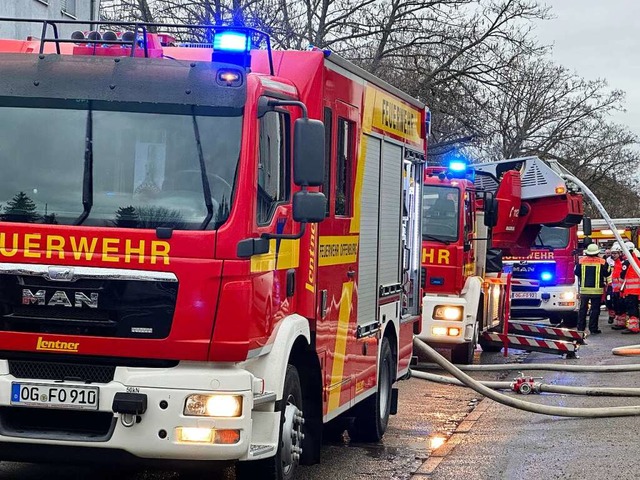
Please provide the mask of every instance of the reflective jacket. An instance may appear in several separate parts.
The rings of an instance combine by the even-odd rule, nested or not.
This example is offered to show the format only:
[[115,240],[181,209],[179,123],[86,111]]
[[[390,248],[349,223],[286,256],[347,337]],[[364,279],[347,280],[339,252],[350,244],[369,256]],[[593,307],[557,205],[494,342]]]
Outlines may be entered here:
[[611,279],[612,290],[615,292],[619,292],[622,284],[621,274],[622,270],[622,262],[620,258],[614,259],[614,265],[612,270]]
[[[623,285],[621,291],[623,296],[632,295],[640,295],[640,279],[635,271],[631,266],[628,260],[625,260],[622,264],[621,277],[623,280]],[[634,254],[634,259],[638,264],[638,259]]]
[[611,269],[605,260],[597,256],[582,256],[575,268],[574,273],[578,277],[580,294],[587,295],[599,295],[603,293],[607,277],[611,276]]

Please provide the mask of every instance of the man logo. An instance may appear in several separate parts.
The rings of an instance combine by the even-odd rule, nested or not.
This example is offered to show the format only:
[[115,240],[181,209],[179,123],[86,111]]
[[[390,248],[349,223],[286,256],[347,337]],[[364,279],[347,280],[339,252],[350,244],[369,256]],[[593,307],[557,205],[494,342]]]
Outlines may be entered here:
[[74,302],[72,303],[65,291],[55,291],[50,297],[45,290],[38,290],[35,294],[29,289],[22,289],[22,305],[36,304],[34,305],[59,306],[81,308],[85,305],[90,308],[98,308],[98,293],[90,293],[89,296],[81,292],[74,292]]

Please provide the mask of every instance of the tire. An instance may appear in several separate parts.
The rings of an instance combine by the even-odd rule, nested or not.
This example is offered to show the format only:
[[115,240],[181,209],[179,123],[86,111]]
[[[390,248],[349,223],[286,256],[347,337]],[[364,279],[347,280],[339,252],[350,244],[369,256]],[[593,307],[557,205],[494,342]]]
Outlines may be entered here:
[[479,343],[479,344],[483,352],[490,353],[496,353],[501,351],[503,347],[502,346],[498,346],[491,344],[486,343],[481,339],[480,338]]
[[562,321],[562,317],[558,315],[552,314],[550,314],[549,317],[549,323],[552,325],[557,325],[561,323]]
[[467,365],[473,363],[475,348],[476,344],[472,341],[473,342],[469,342],[457,345],[451,349],[451,362],[455,364],[462,364]]
[[473,364],[475,350],[479,337],[480,326],[483,325],[483,313],[484,297],[480,296],[477,310],[473,336],[470,342],[454,346],[451,350],[451,362],[455,364],[462,364],[466,365]]
[[370,443],[379,442],[382,438],[386,430],[390,414],[392,392],[392,388],[395,378],[395,361],[387,338],[383,338],[380,350],[380,360],[378,376],[378,387],[376,393],[370,396],[357,406],[355,418],[353,426],[349,433],[352,438],[357,441]]
[[562,315],[562,321],[563,327],[568,328],[577,328],[578,314],[577,312],[571,312]]
[[281,416],[278,448],[275,457],[254,461],[236,462],[236,480],[253,480],[257,479],[272,480],[292,480],[299,464],[301,450],[304,446],[304,423],[302,419],[303,408],[302,401],[303,397],[299,374],[295,366],[289,364],[287,367],[281,404]]

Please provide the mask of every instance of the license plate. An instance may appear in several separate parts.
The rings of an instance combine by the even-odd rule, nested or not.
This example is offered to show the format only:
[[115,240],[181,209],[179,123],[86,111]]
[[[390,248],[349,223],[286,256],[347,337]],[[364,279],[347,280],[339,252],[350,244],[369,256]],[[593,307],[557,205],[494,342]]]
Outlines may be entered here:
[[511,298],[516,299],[536,299],[537,297],[537,292],[512,292]]
[[30,383],[20,383],[12,382],[11,404],[19,406],[27,406],[77,409],[98,410],[99,387],[44,384]]

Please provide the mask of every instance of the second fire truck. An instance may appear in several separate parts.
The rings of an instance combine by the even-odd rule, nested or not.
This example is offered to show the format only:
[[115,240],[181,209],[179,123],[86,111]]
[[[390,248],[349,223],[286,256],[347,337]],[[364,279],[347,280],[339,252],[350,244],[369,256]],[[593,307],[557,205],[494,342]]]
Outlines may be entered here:
[[[582,196],[573,192],[560,175],[538,158],[529,157],[475,165],[471,168],[462,162],[452,162],[448,167],[428,167],[425,177],[422,232],[423,246],[422,252],[423,278],[423,319],[420,339],[434,346],[450,349],[453,363],[471,363],[477,341],[486,350],[498,350],[512,340],[505,336],[494,341],[484,335],[492,330],[505,333],[510,311],[511,281],[520,275],[503,268],[502,255],[527,256],[545,226],[576,228],[582,217]],[[540,277],[527,283],[527,290],[537,292],[539,285],[550,279]],[[532,348],[547,348],[538,344]],[[523,282],[518,277],[513,282]]]

